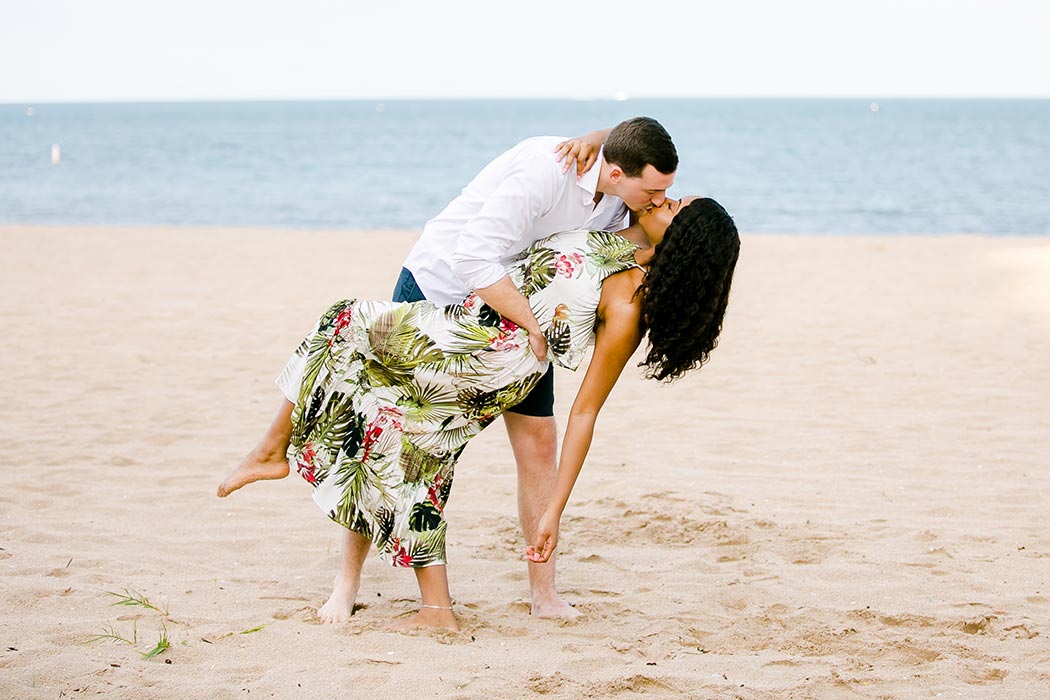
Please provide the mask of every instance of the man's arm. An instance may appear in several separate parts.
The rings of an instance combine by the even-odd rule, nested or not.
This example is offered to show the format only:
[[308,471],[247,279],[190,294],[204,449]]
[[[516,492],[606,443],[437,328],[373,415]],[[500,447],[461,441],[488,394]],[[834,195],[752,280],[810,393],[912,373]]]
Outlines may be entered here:
[[478,297],[502,316],[509,319],[527,331],[530,347],[534,355],[541,361],[547,360],[547,343],[538,322],[527,300],[519,291],[508,276],[504,275],[497,283],[484,288],[475,290]]
[[545,338],[527,300],[517,289],[506,273],[503,262],[509,251],[526,247],[524,237],[535,221],[549,211],[558,195],[560,174],[550,154],[542,152],[524,153],[512,163],[510,170],[493,193],[488,196],[482,209],[468,222],[458,240],[456,250],[451,257],[453,271],[466,288],[473,289],[486,304],[528,332],[530,345],[538,359],[545,360],[547,351]]

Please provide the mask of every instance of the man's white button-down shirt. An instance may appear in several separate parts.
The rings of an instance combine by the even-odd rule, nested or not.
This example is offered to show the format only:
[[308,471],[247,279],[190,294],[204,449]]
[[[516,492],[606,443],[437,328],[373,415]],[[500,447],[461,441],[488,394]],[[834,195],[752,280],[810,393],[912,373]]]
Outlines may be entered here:
[[574,167],[564,174],[553,153],[555,145],[566,139],[559,137],[537,137],[526,140],[499,156],[484,168],[443,211],[425,225],[422,235],[407,257],[405,265],[428,300],[438,305],[459,303],[473,290],[490,286],[502,278],[512,257],[536,241],[561,231],[581,228],[618,231],[624,227],[627,209],[620,197],[605,195],[598,204],[594,204],[601,159],[578,181]]

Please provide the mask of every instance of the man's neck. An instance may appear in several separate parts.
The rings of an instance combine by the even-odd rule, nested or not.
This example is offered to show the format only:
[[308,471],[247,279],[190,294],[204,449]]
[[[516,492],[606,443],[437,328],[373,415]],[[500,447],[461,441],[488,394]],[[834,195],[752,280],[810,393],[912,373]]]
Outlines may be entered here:
[[609,172],[611,167],[605,160],[603,155],[595,166],[600,168],[596,187],[595,200],[596,204],[604,194],[615,194],[614,190],[614,186],[609,177]]

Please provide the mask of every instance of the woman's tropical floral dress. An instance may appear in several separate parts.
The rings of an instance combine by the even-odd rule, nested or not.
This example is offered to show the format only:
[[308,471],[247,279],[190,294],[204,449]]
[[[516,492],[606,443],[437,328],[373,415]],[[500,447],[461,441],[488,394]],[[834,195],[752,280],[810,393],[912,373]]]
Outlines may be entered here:
[[[445,505],[451,489],[454,464],[468,441],[508,408],[524,398],[548,368],[532,354],[525,332],[470,294],[461,305],[438,307],[428,302],[343,300],[329,308],[292,356],[276,383],[294,406],[289,462],[314,488],[314,501],[336,522],[372,540],[382,556],[395,566],[421,567],[445,563]],[[601,286],[607,276],[634,266],[636,245],[613,233],[581,230],[556,234],[535,244],[518,255],[508,273],[531,305],[549,343],[549,358],[565,368],[576,369],[592,341]]]

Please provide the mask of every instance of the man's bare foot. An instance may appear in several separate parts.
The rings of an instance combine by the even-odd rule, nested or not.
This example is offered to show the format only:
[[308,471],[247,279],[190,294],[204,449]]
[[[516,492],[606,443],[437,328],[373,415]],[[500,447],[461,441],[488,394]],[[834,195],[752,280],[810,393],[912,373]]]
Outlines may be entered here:
[[554,594],[550,594],[545,596],[533,596],[532,603],[531,613],[534,617],[547,619],[551,618],[570,619],[574,619],[579,617],[583,614]]
[[387,628],[392,630],[402,632],[420,628],[443,629],[458,632],[460,628],[457,619],[451,610],[424,608],[407,618],[393,622]]
[[337,574],[333,590],[328,600],[318,611],[318,617],[324,624],[333,624],[347,622],[353,613],[361,577],[352,578]]
[[249,453],[238,467],[230,473],[217,489],[217,497],[224,497],[250,483],[260,480],[266,480],[281,479],[287,476],[290,470],[287,459],[283,453],[279,454],[262,452],[257,448]]

